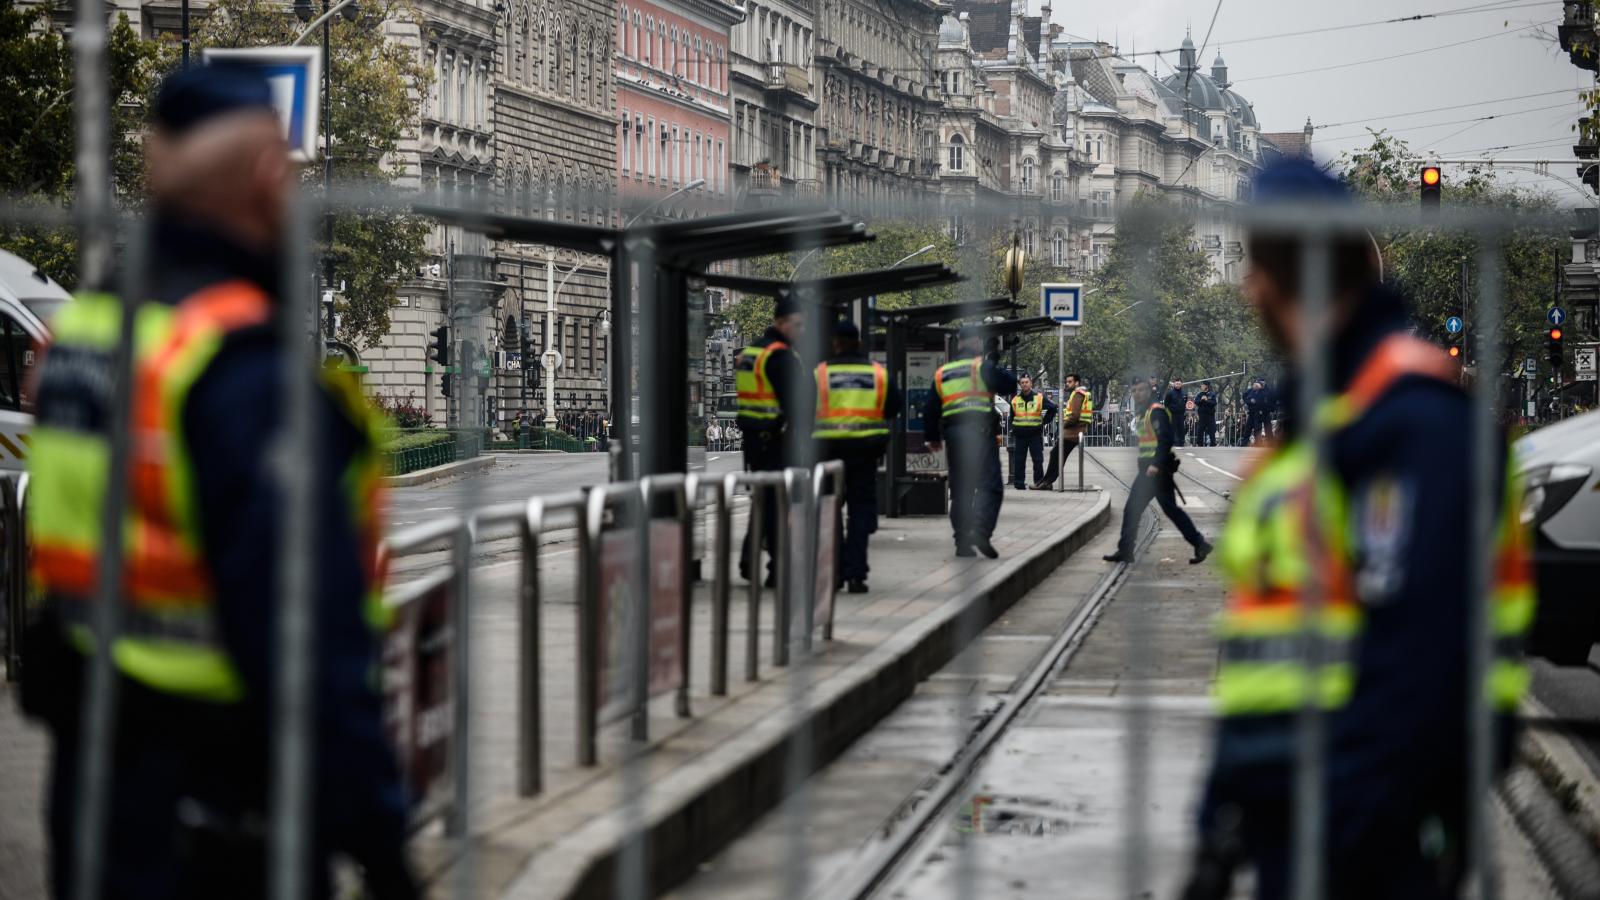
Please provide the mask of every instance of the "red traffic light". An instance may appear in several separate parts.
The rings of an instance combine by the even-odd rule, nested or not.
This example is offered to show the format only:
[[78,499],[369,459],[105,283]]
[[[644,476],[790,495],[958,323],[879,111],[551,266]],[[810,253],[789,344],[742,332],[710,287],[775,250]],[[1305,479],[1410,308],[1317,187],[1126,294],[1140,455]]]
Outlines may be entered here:
[[1454,346],[1450,346],[1448,349],[1448,353],[1452,358],[1459,357],[1461,353],[1460,347]]
[[1438,166],[1430,165],[1424,166],[1421,170],[1421,178],[1422,184],[1430,187],[1438,185],[1441,180],[1441,171]]
[[1549,338],[1553,341],[1558,341],[1562,339],[1563,335],[1562,329],[1558,327],[1552,327],[1549,332]]

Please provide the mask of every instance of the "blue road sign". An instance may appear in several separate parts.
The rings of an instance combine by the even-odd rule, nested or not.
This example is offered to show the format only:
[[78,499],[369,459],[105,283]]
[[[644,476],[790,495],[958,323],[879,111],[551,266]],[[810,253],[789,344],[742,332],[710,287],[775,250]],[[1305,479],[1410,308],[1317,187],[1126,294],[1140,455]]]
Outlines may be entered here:
[[1048,283],[1041,285],[1041,315],[1052,319],[1060,325],[1069,326],[1080,326],[1083,321],[1083,287],[1081,283]]
[[1446,328],[1448,333],[1453,334],[1457,334],[1462,332],[1464,325],[1462,318],[1458,316],[1449,316],[1446,321]]
[[1564,308],[1557,306],[1550,308],[1547,312],[1547,318],[1550,324],[1554,326],[1559,326],[1564,323],[1566,316]]
[[207,48],[201,57],[207,65],[249,68],[259,73],[270,85],[274,104],[282,121],[285,138],[295,161],[308,162],[315,159],[319,131],[321,52],[318,47]]

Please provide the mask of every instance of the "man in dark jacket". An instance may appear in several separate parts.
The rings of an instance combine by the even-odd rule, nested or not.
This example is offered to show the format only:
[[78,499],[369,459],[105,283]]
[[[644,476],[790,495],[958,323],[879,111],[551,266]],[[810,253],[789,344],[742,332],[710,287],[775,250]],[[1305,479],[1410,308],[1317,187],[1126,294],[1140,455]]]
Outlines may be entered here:
[[1011,468],[1011,484],[1016,489],[1025,489],[1027,484],[1025,477],[1028,458],[1032,459],[1035,484],[1044,482],[1043,435],[1056,416],[1058,406],[1048,398],[1034,391],[1031,378],[1024,374],[1018,380],[1019,390],[1009,401],[1009,421],[1012,439]]
[[1173,378],[1166,391],[1163,402],[1168,413],[1173,435],[1173,445],[1179,447],[1183,446],[1186,427],[1186,407],[1187,399],[1180,379]]
[[1253,443],[1263,428],[1268,398],[1263,379],[1255,378],[1243,396],[1246,414],[1243,436],[1239,442],[1240,446],[1248,446]]
[[[806,424],[813,420],[812,379],[803,366],[794,346],[803,333],[806,318],[799,302],[785,297],[775,304],[773,322],[758,340],[743,348],[736,362],[737,424],[743,435],[743,459],[746,472],[780,472],[789,464],[786,434],[792,423]],[[762,519],[762,548],[754,550],[747,530],[740,559],[740,575],[750,580],[759,566],[760,549],[769,553],[766,586],[776,586],[776,502],[767,502]]]
[[1210,382],[1202,382],[1201,389],[1193,398],[1197,419],[1196,444],[1202,446],[1215,446],[1215,438],[1217,397]]
[[[114,660],[118,681],[100,896],[115,898],[263,897],[270,870],[265,834],[281,648],[278,602],[282,596],[284,477],[309,478],[313,520],[310,761],[307,820],[309,897],[328,896],[334,854],[357,861],[373,896],[409,898],[417,893],[405,856],[407,805],[374,676],[380,660],[367,603],[374,584],[378,528],[352,500],[352,474],[377,452],[349,393],[318,389],[313,407],[317,454],[286,467],[280,453],[288,405],[284,384],[297,353],[285,349],[276,303],[281,232],[294,176],[265,81],[236,71],[197,67],[167,78],[156,100],[147,150],[155,227],[147,311],[170,307],[189,328],[169,328],[167,348],[178,348],[194,329],[217,328],[219,340],[184,351],[209,356],[201,370],[175,379],[161,367],[167,359],[141,351],[133,397],[135,411],[179,400],[169,419],[141,419],[133,453],[130,519],[148,525],[173,506],[197,539],[194,549],[166,548],[169,569],[198,575],[193,607],[163,608],[172,629],[181,618],[191,626],[185,633],[143,631],[161,594],[134,574],[152,571],[150,544],[131,537],[123,563],[131,596]],[[49,723],[56,739],[49,809],[56,896],[73,896],[73,855],[87,827],[77,820],[86,656],[72,640],[94,591],[41,557],[35,571],[47,593],[28,653],[24,705]],[[106,446],[114,357],[67,323],[86,321],[98,300],[85,296],[61,311],[56,339],[41,367],[36,439]],[[36,462],[36,496],[54,498],[34,532],[47,545],[56,521],[98,522],[103,507],[80,488],[90,472],[60,472],[59,459]],[[181,493],[151,492],[152,484],[185,477]]]
[[1134,555],[1140,518],[1151,500],[1156,500],[1160,507],[1194,549],[1190,564],[1201,563],[1212,550],[1212,545],[1205,540],[1186,513],[1178,504],[1175,496],[1174,479],[1178,464],[1174,451],[1173,429],[1165,405],[1155,402],[1147,383],[1135,378],[1132,387],[1134,413],[1138,416],[1138,469],[1124,506],[1119,543],[1116,551],[1103,557],[1108,562],[1132,561]]
[[991,541],[1005,490],[998,457],[1000,439],[993,401],[994,394],[1012,394],[1018,389],[1016,379],[998,365],[998,349],[983,355],[982,332],[970,325],[960,330],[958,350],[953,361],[940,368],[923,413],[924,434],[931,452],[939,453],[947,442],[950,449],[947,459],[951,504],[950,512],[957,557],[972,557],[975,550],[992,559],[999,556]]

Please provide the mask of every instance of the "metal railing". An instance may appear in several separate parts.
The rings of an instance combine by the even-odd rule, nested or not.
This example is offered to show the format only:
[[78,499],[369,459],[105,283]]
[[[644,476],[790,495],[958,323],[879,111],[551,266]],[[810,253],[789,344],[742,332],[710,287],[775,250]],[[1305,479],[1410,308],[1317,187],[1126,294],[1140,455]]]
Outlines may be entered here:
[[4,656],[8,681],[20,681],[24,637],[28,614],[28,557],[26,535],[28,473],[7,473],[0,476],[0,555],[0,591],[4,591],[0,603],[0,611],[4,616],[3,632],[5,640]]

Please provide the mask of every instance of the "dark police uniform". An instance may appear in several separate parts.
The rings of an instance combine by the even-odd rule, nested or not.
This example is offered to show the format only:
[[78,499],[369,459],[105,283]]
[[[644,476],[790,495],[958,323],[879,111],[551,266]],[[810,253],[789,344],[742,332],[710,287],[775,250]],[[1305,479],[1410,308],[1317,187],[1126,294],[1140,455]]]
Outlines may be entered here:
[[940,368],[923,413],[924,436],[929,442],[942,441],[946,444],[951,503],[950,516],[958,553],[969,553],[974,540],[980,538],[987,543],[997,523],[1004,487],[995,440],[998,420],[993,408],[993,395],[1015,393],[1017,380],[997,365],[992,354],[956,360]]
[[1196,393],[1193,399],[1197,415],[1197,425],[1196,444],[1200,446],[1214,446],[1216,442],[1215,435],[1215,414],[1217,403],[1217,398],[1215,392],[1210,390],[1203,390]]
[[[745,470],[750,472],[781,471],[789,464],[785,448],[787,423],[811,421],[810,387],[798,355],[787,343],[781,332],[770,326],[759,340],[743,348],[736,362],[737,424],[743,435],[743,457]],[[762,549],[769,553],[767,582],[774,583],[776,568],[776,503],[765,503],[762,520]],[[750,535],[747,530],[740,559],[740,573],[747,578],[753,578],[760,554],[750,546]]]
[[816,425],[813,431],[823,458],[844,462],[844,521],[838,580],[851,586],[864,585],[869,573],[868,542],[878,523],[877,492],[877,465],[886,447],[890,421],[900,414],[904,402],[899,392],[890,386],[886,368],[859,352],[837,354],[816,367]]
[[1164,404],[1168,414],[1172,432],[1172,442],[1174,446],[1183,446],[1186,429],[1186,396],[1181,387],[1169,387],[1165,393]]
[[[279,263],[233,243],[208,224],[161,219],[155,224],[151,299],[137,311],[127,535],[122,576],[127,601],[112,663],[120,680],[103,871],[103,896],[119,898],[261,896],[267,883],[266,816],[276,672],[283,502],[274,448],[282,433],[287,365],[274,301]],[[311,561],[315,647],[310,839],[312,896],[327,896],[331,856],[344,854],[363,866],[368,889],[379,898],[417,895],[404,855],[408,808],[377,691],[377,501],[381,472],[367,405],[353,387],[329,380],[316,397],[317,456],[293,463],[313,484],[316,557]],[[54,892],[70,896],[77,823],[79,728],[88,655],[94,653],[92,608],[111,414],[114,348],[123,299],[89,293],[64,306],[40,373],[30,516],[34,545],[33,576],[42,593],[27,644],[23,698],[26,711],[45,720],[55,737],[49,805]],[[219,112],[270,107],[267,85],[252,77],[198,68],[169,78],[157,100],[156,119],[172,135]]]
[[[1471,534],[1473,405],[1439,348],[1410,337],[1397,299],[1378,288],[1333,347],[1333,398],[1319,412],[1329,424],[1323,480],[1314,487],[1300,411],[1290,407],[1286,443],[1268,456],[1236,494],[1218,554],[1229,590],[1216,692],[1220,713],[1214,758],[1200,814],[1201,856],[1189,897],[1223,897],[1234,866],[1248,860],[1257,870],[1257,897],[1273,900],[1288,896],[1292,879],[1291,846],[1296,715],[1311,677],[1297,651],[1301,618],[1284,614],[1298,609],[1306,570],[1320,560],[1325,666],[1317,679],[1327,717],[1325,896],[1332,898],[1441,898],[1458,896],[1463,856],[1467,770],[1468,560],[1477,556]],[[1486,691],[1501,714],[1496,766],[1504,767],[1512,714],[1529,681],[1518,650],[1536,603],[1513,479],[1501,483],[1503,495],[1491,597],[1496,657],[1491,664]]]
[[1266,419],[1267,405],[1269,398],[1265,387],[1253,384],[1245,392],[1243,397],[1246,410],[1246,420],[1244,433],[1238,443],[1242,446],[1246,446],[1254,442],[1257,435],[1263,431]]
[[1043,437],[1045,429],[1055,418],[1058,406],[1041,393],[1031,390],[1026,393],[1019,392],[1013,396],[1009,404],[1012,441],[1011,466],[1011,480],[1014,487],[1025,488],[1026,463],[1031,456],[1035,483],[1044,482]]
[[[1186,513],[1175,500],[1173,477],[1177,468],[1177,460],[1172,452],[1173,432],[1166,408],[1162,404],[1152,402],[1140,420],[1138,435],[1138,472],[1132,484],[1124,509],[1117,554],[1126,559],[1131,559],[1136,545],[1139,520],[1144,510],[1152,499],[1156,500],[1162,510],[1196,551],[1197,557],[1202,558],[1209,547]],[[1153,465],[1160,469],[1160,474],[1151,477],[1146,469]]]

